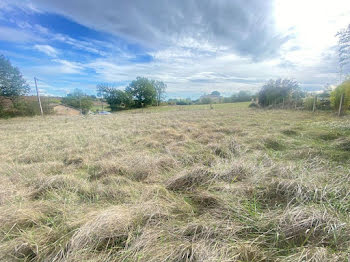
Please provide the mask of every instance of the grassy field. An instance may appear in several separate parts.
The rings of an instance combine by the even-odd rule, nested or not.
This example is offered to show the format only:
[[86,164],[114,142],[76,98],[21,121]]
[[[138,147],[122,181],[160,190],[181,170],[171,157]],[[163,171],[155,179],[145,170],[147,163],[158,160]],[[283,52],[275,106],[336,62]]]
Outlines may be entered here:
[[217,105],[211,110],[207,106],[173,106],[130,111],[104,116],[94,116],[18,118],[0,121],[0,261],[228,261],[348,261],[350,252],[350,117],[337,118],[332,113],[249,109],[246,103]]

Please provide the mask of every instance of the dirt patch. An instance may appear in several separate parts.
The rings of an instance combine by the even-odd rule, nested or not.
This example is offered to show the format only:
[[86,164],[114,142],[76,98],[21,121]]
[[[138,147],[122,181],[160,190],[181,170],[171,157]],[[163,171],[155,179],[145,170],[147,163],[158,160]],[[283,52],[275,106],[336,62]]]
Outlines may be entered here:
[[80,111],[76,109],[72,108],[62,105],[58,105],[53,108],[55,114],[58,115],[65,115],[69,116],[80,115]]

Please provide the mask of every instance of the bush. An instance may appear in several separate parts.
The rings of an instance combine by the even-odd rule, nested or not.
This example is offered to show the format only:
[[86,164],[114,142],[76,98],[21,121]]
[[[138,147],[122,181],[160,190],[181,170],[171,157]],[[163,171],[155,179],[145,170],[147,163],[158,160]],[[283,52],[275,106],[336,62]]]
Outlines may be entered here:
[[[39,105],[35,97],[19,97],[15,99],[10,99],[2,97],[0,97],[0,117],[6,118],[18,116],[32,116],[39,115],[41,114]],[[42,106],[44,114],[52,114],[53,110],[52,106],[43,103]]]
[[[312,111],[310,110],[313,110],[314,98],[314,97],[309,97],[305,99],[304,102],[304,109]],[[321,103],[317,98],[316,104],[316,108],[320,108]]]
[[319,102],[319,104],[318,109],[323,110],[330,110],[331,108],[331,103],[329,99],[321,99]]
[[283,103],[283,101],[287,103],[294,100],[295,101],[300,100],[303,94],[302,93],[297,82],[293,80],[285,79],[278,79],[276,80],[271,80],[264,85],[258,95],[259,101],[260,106],[266,107],[278,104]]
[[344,82],[331,92],[331,96],[330,98],[332,107],[336,110],[338,110],[340,103],[341,96],[344,95],[343,106],[343,110],[346,110],[350,108],[350,80],[349,80],[344,81]]

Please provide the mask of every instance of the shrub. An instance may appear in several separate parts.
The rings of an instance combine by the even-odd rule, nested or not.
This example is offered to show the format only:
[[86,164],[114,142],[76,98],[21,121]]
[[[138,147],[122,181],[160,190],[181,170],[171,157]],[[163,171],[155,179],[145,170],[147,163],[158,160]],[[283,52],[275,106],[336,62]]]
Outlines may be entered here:
[[276,80],[271,80],[264,85],[258,95],[259,100],[259,104],[263,107],[265,107],[276,104],[281,103],[285,100],[285,102],[293,100],[300,100],[303,94],[300,90],[298,83],[294,80],[284,79],[278,79]]
[[[309,97],[305,99],[304,102],[304,108],[307,110],[313,110],[314,98],[315,97]],[[318,99],[316,102],[316,108],[320,108],[321,103]]]
[[331,96],[330,98],[332,107],[337,110],[338,109],[340,104],[341,96],[344,95],[343,106],[343,110],[346,110],[350,108],[350,80],[349,80],[344,81],[344,82],[331,92]]
[[[20,97],[12,99],[7,98],[3,97],[0,97],[0,117],[9,118],[7,117],[24,116],[29,116],[40,115],[40,109],[37,101],[36,98],[32,97]],[[48,104],[43,104],[42,106],[44,114],[51,114],[53,111],[53,107]]]

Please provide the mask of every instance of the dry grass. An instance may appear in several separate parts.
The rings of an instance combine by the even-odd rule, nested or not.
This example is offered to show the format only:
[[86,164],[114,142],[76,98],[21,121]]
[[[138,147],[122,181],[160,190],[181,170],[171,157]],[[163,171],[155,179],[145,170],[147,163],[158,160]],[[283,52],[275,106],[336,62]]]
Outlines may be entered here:
[[330,114],[276,110],[249,109],[247,104],[214,105],[213,111],[207,106],[163,107],[129,111],[106,116],[59,116],[0,120],[0,261],[181,261],[185,262],[206,261],[305,261],[310,262],[333,261],[349,261],[350,248],[350,193],[349,118],[339,119]]

